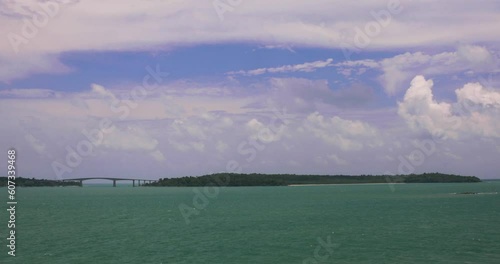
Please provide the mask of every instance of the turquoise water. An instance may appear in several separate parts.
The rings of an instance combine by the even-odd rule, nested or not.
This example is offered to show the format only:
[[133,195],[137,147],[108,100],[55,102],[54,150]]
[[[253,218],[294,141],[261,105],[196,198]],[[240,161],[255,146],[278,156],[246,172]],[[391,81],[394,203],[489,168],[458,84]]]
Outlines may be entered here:
[[[410,184],[394,185],[394,192],[386,185],[348,185],[281,187],[248,187],[222,188],[202,202],[197,216],[191,216],[187,224],[179,209],[180,203],[193,208],[194,188],[101,187],[67,188],[18,188],[16,257],[8,257],[5,238],[0,257],[0,263],[44,264],[101,263],[358,263],[500,263],[500,194],[460,195],[452,194],[458,192],[499,192],[500,182],[484,182],[471,184]],[[6,237],[7,216],[4,209],[0,220],[2,237]],[[326,240],[331,239],[330,252],[321,247],[318,239]],[[7,197],[7,188],[0,188],[1,197]]]

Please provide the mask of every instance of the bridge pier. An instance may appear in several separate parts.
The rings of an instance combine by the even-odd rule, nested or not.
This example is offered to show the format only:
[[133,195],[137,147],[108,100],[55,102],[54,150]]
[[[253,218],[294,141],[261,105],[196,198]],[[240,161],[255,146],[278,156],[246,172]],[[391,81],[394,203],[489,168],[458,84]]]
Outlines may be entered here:
[[132,180],[133,184],[133,187],[135,187],[135,180]]
[[116,187],[116,180],[113,180],[113,187]]
[[83,180],[80,180],[79,182],[79,186],[82,187],[83,187]]

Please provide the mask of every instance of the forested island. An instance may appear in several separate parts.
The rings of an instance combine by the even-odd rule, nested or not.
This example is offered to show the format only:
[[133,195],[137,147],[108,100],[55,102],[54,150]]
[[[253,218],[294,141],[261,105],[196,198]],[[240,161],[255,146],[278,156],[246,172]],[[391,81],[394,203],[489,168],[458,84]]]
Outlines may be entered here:
[[373,183],[464,183],[481,182],[480,179],[474,176],[462,176],[449,174],[435,173],[414,174],[406,175],[361,175],[357,176],[341,175],[306,175],[284,174],[247,174],[225,173],[214,174],[195,177],[190,176],[177,178],[164,178],[152,183],[147,184],[144,186],[160,186],[183,187],[206,186],[216,185],[223,186],[284,186],[295,185],[318,184],[350,184]]
[[[79,186],[79,182],[71,181],[63,181],[55,180],[39,179],[31,178],[16,177],[15,182],[15,186],[18,187],[47,187],[68,186]],[[0,187],[4,187],[8,185],[8,178],[6,177],[0,177]]]

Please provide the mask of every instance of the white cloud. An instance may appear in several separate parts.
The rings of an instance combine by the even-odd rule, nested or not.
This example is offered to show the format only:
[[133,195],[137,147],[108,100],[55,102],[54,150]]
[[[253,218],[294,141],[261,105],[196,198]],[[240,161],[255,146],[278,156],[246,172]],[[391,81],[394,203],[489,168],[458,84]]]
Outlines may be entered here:
[[239,75],[244,75],[251,76],[260,75],[268,73],[278,73],[301,72],[312,72],[322,68],[329,67],[333,65],[333,59],[330,58],[324,61],[320,61],[308,62],[302,64],[290,65],[286,65],[278,67],[268,68],[263,68],[245,71],[229,72],[226,74],[234,75],[238,74]]
[[388,94],[392,95],[401,90],[403,85],[412,77],[418,74],[431,75],[431,76],[464,72],[470,70],[477,72],[487,72],[496,70],[496,60],[488,49],[484,47],[471,45],[460,45],[455,52],[445,52],[433,55],[429,55],[422,52],[408,53],[398,55],[392,58],[384,59],[380,62],[381,70],[384,72],[380,78],[385,90]]
[[205,143],[204,143],[200,141],[188,141],[185,139],[173,140],[175,139],[169,139],[168,141],[170,145],[171,145],[177,150],[183,152],[189,152],[192,150],[194,150],[198,152],[204,152],[205,150]]
[[97,84],[91,84],[91,93],[95,93],[95,94],[105,98],[107,97],[113,99],[115,99],[116,98],[114,94],[113,93],[102,86]]
[[402,90],[407,82],[413,77],[417,75],[438,76],[452,74],[466,74],[473,75],[477,73],[488,73],[497,72],[500,64],[499,58],[491,51],[486,47],[475,45],[459,45],[454,52],[443,52],[435,54],[428,54],[424,52],[416,52],[412,53],[408,52],[377,61],[369,59],[339,62],[334,65],[339,73],[351,79],[350,77],[355,69],[358,75],[362,74],[368,70],[375,70],[383,72],[378,78],[387,94],[393,95]]
[[251,131],[251,138],[256,139],[254,140],[259,140],[265,143],[269,143],[277,141],[279,141],[282,137],[285,130],[285,126],[281,125],[277,128],[272,127],[265,125],[261,122],[254,118],[255,119],[252,119],[246,123],[246,127]]
[[163,153],[158,150],[154,150],[156,151],[150,152],[150,154],[156,161],[160,162],[165,161],[165,157],[164,157]]
[[[86,0],[82,1],[59,1],[59,10],[43,26],[35,27],[37,33],[27,38],[23,32],[26,17],[28,22],[35,11],[41,12],[38,1],[23,1],[21,5],[14,2],[2,2],[1,10],[4,15],[0,16],[0,35],[7,36],[12,33],[25,40],[20,44],[12,44],[7,37],[0,40],[0,65],[10,65],[0,69],[0,80],[4,82],[24,77],[33,73],[57,73],[69,70],[56,59],[61,54],[68,52],[99,51],[155,50],[159,47],[170,49],[179,46],[220,43],[251,43],[271,47],[293,47],[341,48],[348,44],[352,45],[357,32],[355,28],[364,28],[367,23],[375,21],[371,13],[387,9],[387,1],[337,2],[322,0],[307,2],[296,0],[278,0],[270,2],[262,0],[248,1],[226,14],[226,19],[221,23],[211,1],[186,0],[182,1],[151,1],[133,0],[111,1]],[[459,43],[487,43],[493,46],[498,44],[498,37],[491,32],[496,32],[500,19],[497,14],[499,9],[495,1],[482,1],[480,5],[472,2],[449,3],[435,0],[425,1],[401,1],[402,12],[393,16],[388,26],[384,27],[380,37],[371,38],[371,43],[363,50],[375,50],[412,47],[425,48],[430,46],[449,47]],[[472,61],[485,58],[488,54],[476,48],[464,48],[461,54]],[[300,67],[293,65],[271,69],[278,72],[312,70],[316,66],[307,64]],[[263,68],[248,74],[262,74]],[[15,55],[13,45],[19,49],[19,53]]]
[[108,135],[104,137],[102,144],[104,147],[117,150],[146,150],[151,151],[157,148],[158,142],[155,138],[151,137],[143,128],[130,126],[123,129],[114,129],[114,131]]
[[492,66],[493,58],[493,54],[486,48],[481,46],[473,45],[460,45],[457,50],[457,55],[464,61],[471,63],[473,68],[478,67],[488,66]]
[[271,105],[278,107],[284,107],[294,112],[309,113],[313,112],[325,107],[339,107],[344,108],[349,107],[353,108],[362,106],[368,103],[374,99],[374,89],[368,86],[356,83],[340,88],[334,84],[330,84],[327,80],[314,80],[302,78],[271,78],[268,85],[270,88],[257,98],[260,104],[253,105],[254,108],[265,108]]
[[486,137],[500,137],[500,120],[499,116],[500,110],[500,92],[486,90],[478,83],[465,85],[463,88],[456,90],[458,102],[454,104],[443,102],[437,102],[433,97],[432,89],[433,85],[432,80],[427,80],[422,76],[417,76],[411,81],[411,86],[407,91],[402,102],[398,103],[398,114],[405,119],[410,127],[415,130],[424,130],[436,137],[457,139],[461,137],[475,136]]
[[347,165],[348,163],[347,161],[338,157],[339,156],[335,154],[331,154],[327,156],[329,159],[335,162],[335,164],[340,165]]
[[496,108],[500,108],[500,92],[492,90],[488,90],[478,83],[469,83],[462,88],[455,91],[457,96],[458,102],[464,105],[468,105],[469,100],[472,104],[477,104],[484,108],[491,107]]
[[1,90],[0,93],[0,97],[5,97],[24,98],[41,98],[62,97],[61,93],[48,89],[9,89],[7,90]]
[[[0,47],[0,82],[8,83],[14,80],[23,78],[32,74],[48,73],[53,74],[58,74],[67,73],[71,71],[69,67],[60,62],[58,57],[54,55],[35,53],[25,53],[16,55],[6,54],[2,54],[2,51]],[[1,15],[0,20],[1,22]]]
[[437,76],[453,74],[463,74],[474,75],[478,73],[489,73],[498,72],[500,68],[500,58],[493,52],[484,46],[462,44],[457,47],[456,51],[433,54],[428,54],[424,52],[416,52],[412,53],[408,52],[377,61],[370,59],[347,61],[337,63],[333,65],[337,70],[338,73],[344,75],[346,78],[353,79],[351,76],[356,69],[358,76],[369,70],[375,70],[383,72],[378,78],[384,89],[387,94],[393,95],[402,90],[409,81],[416,75]]
[[224,141],[220,140],[218,142],[217,140],[216,146],[216,150],[221,153],[225,152],[228,148],[229,146]]
[[25,136],[25,140],[30,144],[37,153],[41,155],[46,153],[46,145],[38,139],[36,138],[31,134],[26,134]]
[[322,115],[317,112],[310,114],[304,122],[303,127],[307,133],[311,133],[316,137],[322,139],[325,143],[337,146],[338,147],[343,150],[361,150],[364,146],[364,141],[367,139],[375,139],[376,133],[377,135],[376,129],[367,124],[360,121],[345,120],[337,116],[327,119]]
[[406,120],[412,129],[418,129],[422,128],[437,136],[445,136],[454,138],[458,137],[456,133],[450,126],[450,122],[452,117],[451,109],[451,105],[447,103],[438,103],[434,100],[432,92],[433,82],[432,80],[427,80],[422,76],[416,76],[411,82],[411,86],[406,93],[403,102],[399,103],[398,113]]
[[333,66],[340,67],[344,66],[347,67],[360,67],[373,68],[377,68],[380,66],[378,62],[374,60],[370,59],[366,59],[362,60],[350,60],[337,63]]

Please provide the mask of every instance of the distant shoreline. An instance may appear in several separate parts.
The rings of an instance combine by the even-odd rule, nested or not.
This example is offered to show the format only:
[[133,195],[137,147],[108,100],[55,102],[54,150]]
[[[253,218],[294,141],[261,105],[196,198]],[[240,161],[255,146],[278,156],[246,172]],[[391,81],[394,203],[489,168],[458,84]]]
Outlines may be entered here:
[[291,187],[306,186],[316,186],[333,185],[387,185],[404,184],[408,184],[406,183],[393,183],[387,182],[389,183],[346,183],[338,184],[340,183],[332,184],[294,184],[286,185]]
[[479,178],[472,176],[462,176],[449,174],[435,173],[412,174],[406,175],[307,175],[285,174],[260,174],[254,173],[250,174],[230,173],[216,173],[216,174],[197,176],[198,177],[189,176],[177,178],[163,178],[144,186],[161,187],[180,187],[219,186],[235,187],[240,186],[309,186],[334,185],[357,184],[390,184],[413,183],[456,183],[461,182],[465,183],[482,182]]

